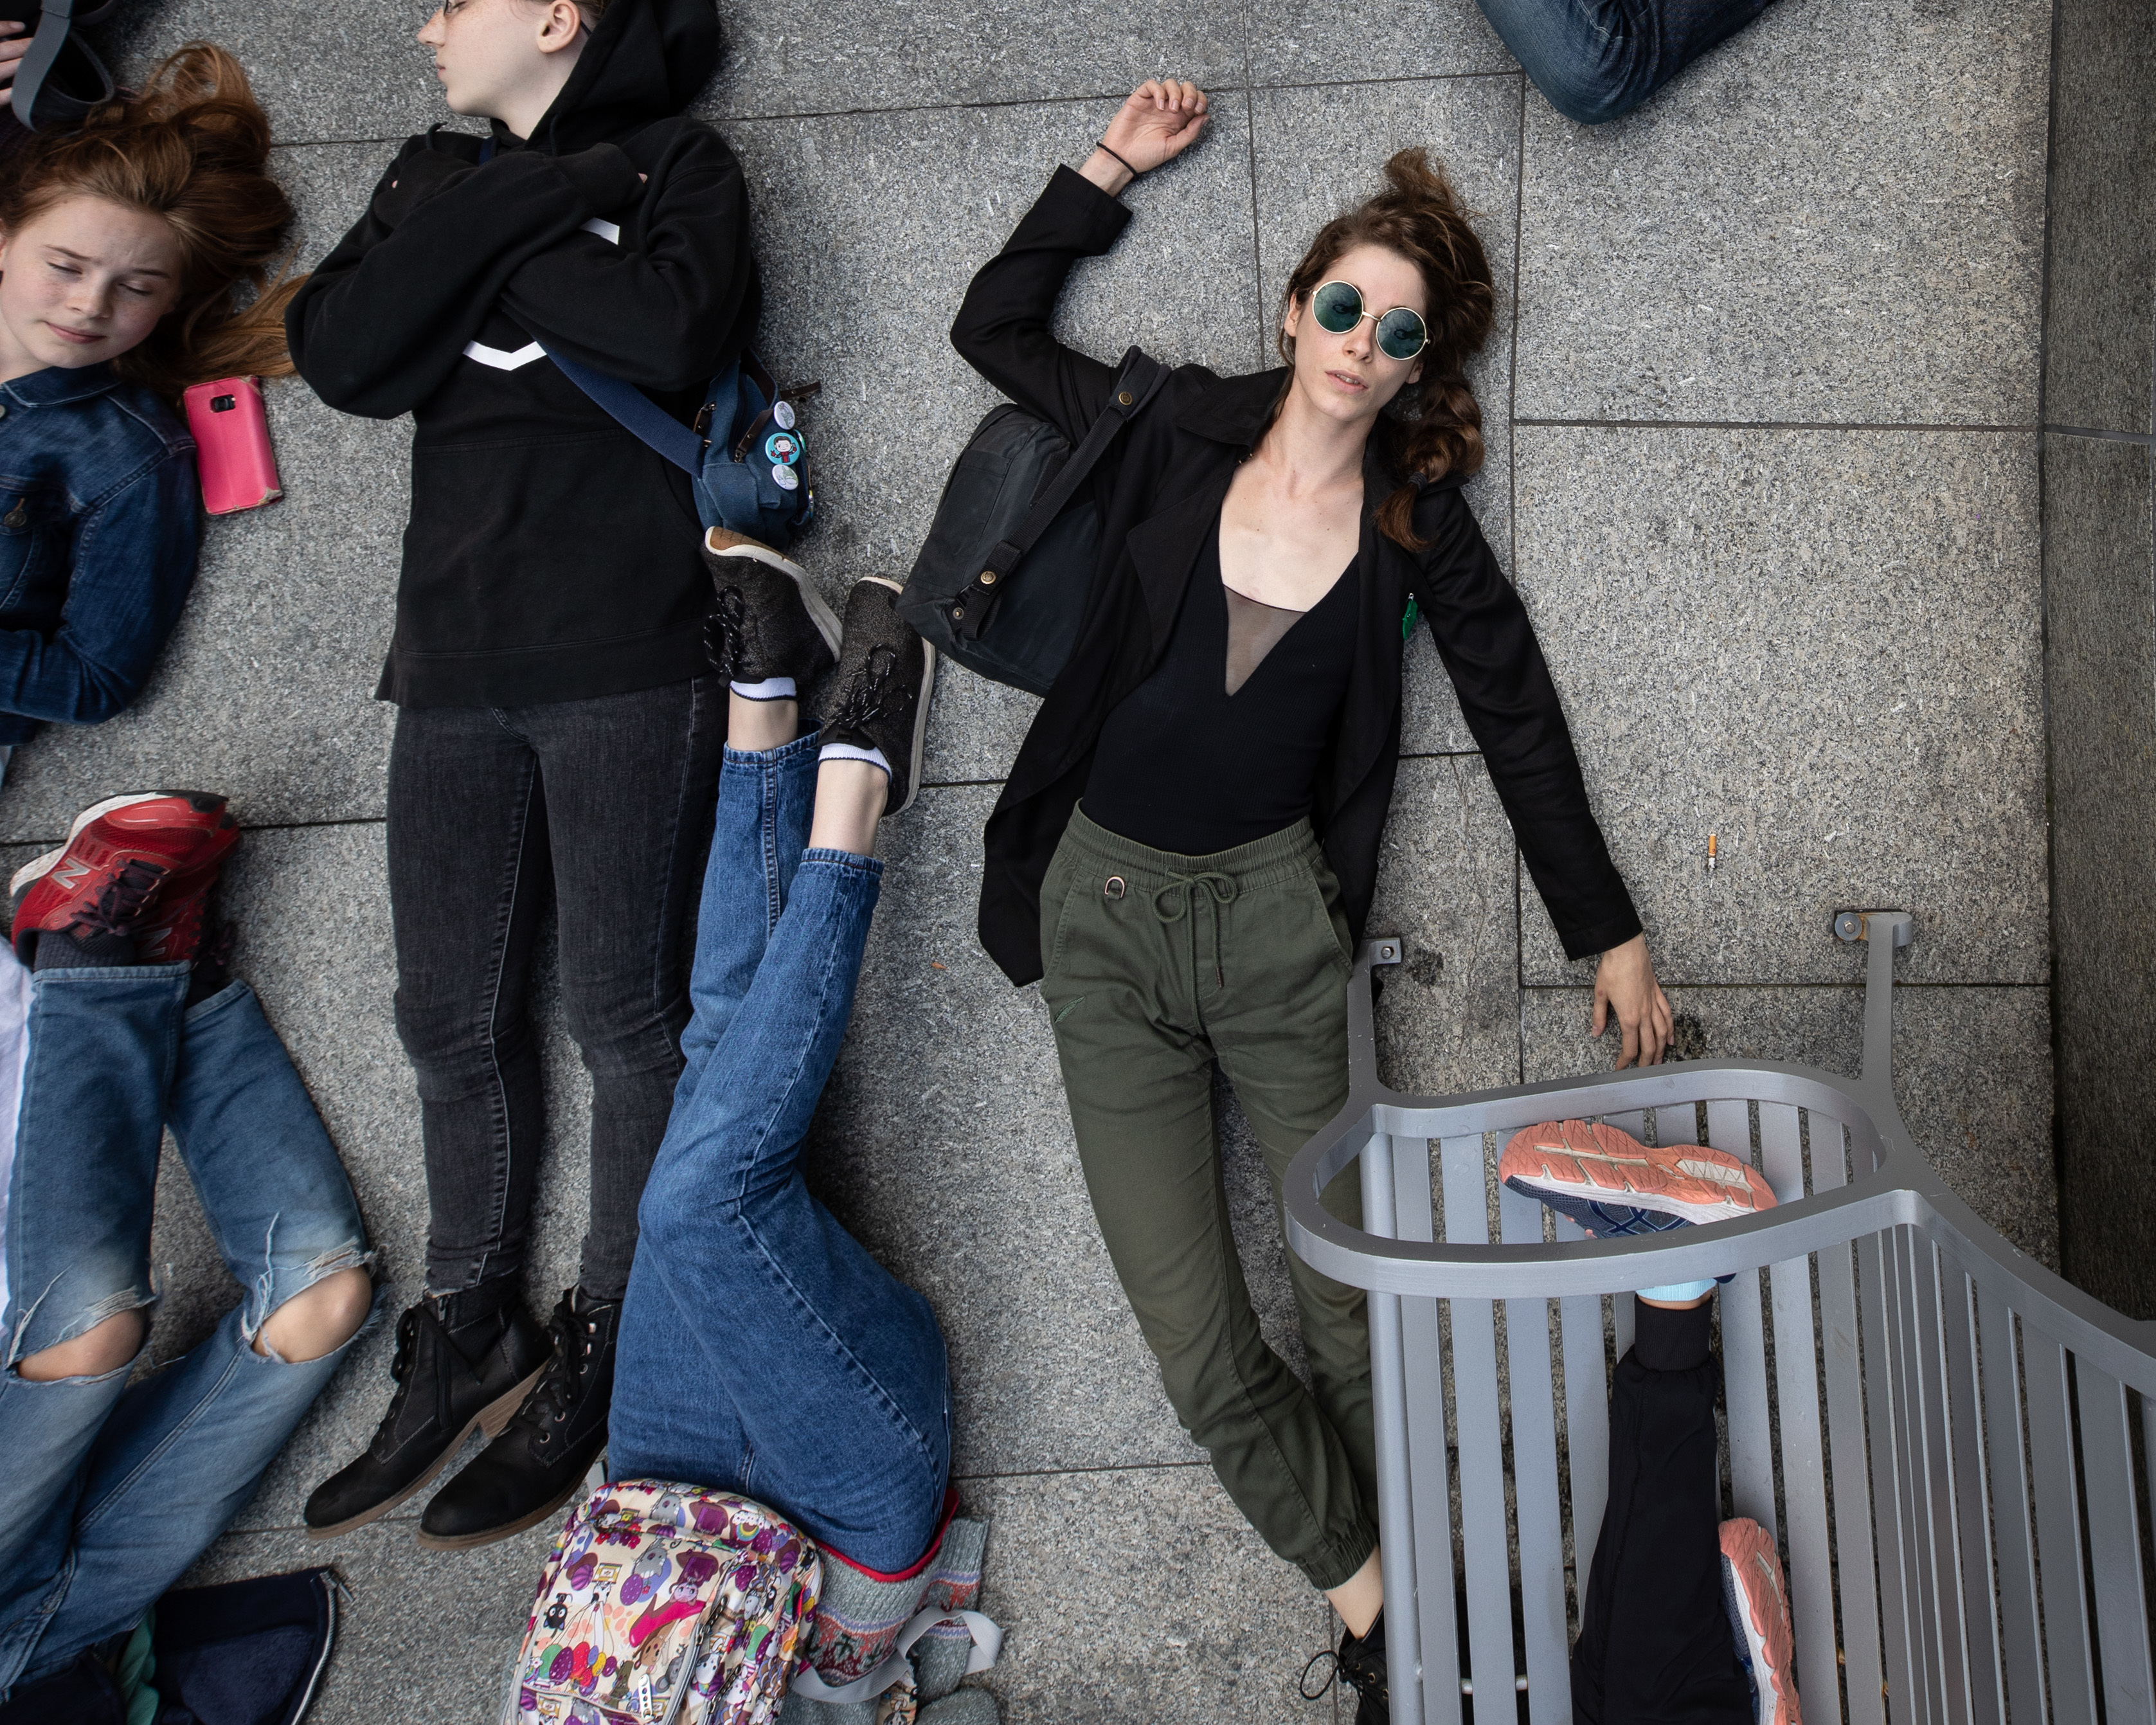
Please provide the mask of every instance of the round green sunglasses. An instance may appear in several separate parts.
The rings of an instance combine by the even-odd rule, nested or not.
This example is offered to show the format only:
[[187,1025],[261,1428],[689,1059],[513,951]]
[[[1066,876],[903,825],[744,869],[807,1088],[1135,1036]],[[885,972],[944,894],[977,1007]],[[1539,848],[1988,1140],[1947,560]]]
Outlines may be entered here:
[[1313,291],[1310,302],[1313,316],[1320,328],[1334,335],[1346,335],[1366,318],[1374,321],[1377,347],[1389,357],[1401,362],[1414,359],[1427,345],[1428,333],[1422,316],[1409,307],[1394,307],[1381,314],[1367,311],[1361,290],[1348,281],[1334,280],[1325,282]]

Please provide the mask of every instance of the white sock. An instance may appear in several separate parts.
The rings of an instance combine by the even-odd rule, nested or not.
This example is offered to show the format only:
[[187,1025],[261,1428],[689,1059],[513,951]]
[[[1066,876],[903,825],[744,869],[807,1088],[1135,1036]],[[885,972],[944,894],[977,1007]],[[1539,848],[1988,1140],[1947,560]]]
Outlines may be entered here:
[[879,748],[863,748],[845,743],[827,742],[819,748],[819,762],[831,760],[855,760],[865,762],[883,770],[888,777],[891,773],[891,762]]
[[796,682],[792,677],[773,677],[757,683],[730,681],[729,687],[731,693],[754,701],[769,701],[798,698]]

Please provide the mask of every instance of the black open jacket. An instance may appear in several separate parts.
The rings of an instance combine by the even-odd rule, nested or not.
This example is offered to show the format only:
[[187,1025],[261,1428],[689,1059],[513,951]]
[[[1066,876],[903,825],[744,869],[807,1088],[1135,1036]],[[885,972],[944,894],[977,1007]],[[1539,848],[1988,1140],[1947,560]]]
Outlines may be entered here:
[[295,367],[329,406],[372,418],[414,414],[411,500],[393,642],[377,696],[410,706],[517,706],[632,692],[708,674],[701,629],[711,594],[688,475],[635,439],[582,393],[536,343],[642,388],[686,422],[708,377],[740,353],[754,331],[761,302],[744,175],[720,135],[682,111],[718,65],[721,38],[713,0],[614,0],[530,141],[495,123],[490,157],[478,137],[438,130],[408,140],[382,176],[366,213],[314,273],[289,309],[285,324]]
[[[1379,533],[1374,511],[1395,486],[1373,454],[1367,460],[1360,547],[1351,574],[1361,589],[1356,666],[1316,788],[1313,822],[1358,940],[1369,911],[1398,758],[1405,614],[1412,597],[1429,624],[1535,882],[1569,956],[1584,957],[1625,942],[1641,927],[1594,817],[1559,701],[1523,606],[1487,547],[1453,475],[1423,485],[1413,520],[1426,549],[1412,553]],[[1286,379],[1281,370],[1226,379],[1196,365],[1180,367],[1096,470],[1093,482],[1105,518],[1101,557],[1071,656],[1037,715],[988,826],[978,927],[984,947],[1016,984],[1038,979],[1040,883],[1083,789],[1105,718],[1152,670],[1164,651],[1198,554],[1219,515],[1235,470],[1263,434]],[[991,383],[1077,443],[1107,403],[1116,369],[1058,343],[1049,326],[1066,275],[1078,259],[1107,252],[1129,218],[1123,205],[1067,168],[1060,168],[1004,249],[975,276],[951,333],[957,349]]]

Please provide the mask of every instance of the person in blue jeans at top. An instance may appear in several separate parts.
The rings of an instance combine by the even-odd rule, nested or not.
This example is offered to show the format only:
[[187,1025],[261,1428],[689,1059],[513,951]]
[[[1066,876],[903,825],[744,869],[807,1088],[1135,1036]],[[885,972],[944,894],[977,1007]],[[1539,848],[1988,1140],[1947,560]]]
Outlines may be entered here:
[[916,784],[935,655],[895,614],[897,583],[870,577],[855,586],[844,617],[844,651],[819,727],[801,733],[801,696],[832,648],[830,619],[790,563],[746,562],[721,584],[713,648],[730,680],[727,741],[699,919],[683,1076],[639,1210],[639,1233],[624,1307],[608,1438],[608,1476],[697,1485],[745,1494],[780,1512],[839,1559],[887,1575],[905,1571],[931,1547],[940,1526],[950,1466],[950,1408],[944,1339],[928,1301],[884,1270],[806,1189],[801,1167],[804,1136],[847,1027],[883,867],[872,854],[879,819],[906,806]]
[[[0,1410],[0,1700],[15,1717],[75,1719],[148,1642],[146,1612],[226,1527],[343,1358],[371,1307],[370,1249],[349,1180],[303,1085],[251,989],[229,975],[218,941],[203,947],[205,901],[239,831],[221,796],[184,792],[120,796],[85,812],[64,845],[18,871],[13,953],[0,948],[0,1328],[7,1342]],[[149,1256],[159,1155],[169,1128],[241,1297],[208,1337],[158,1371],[140,1376],[157,1291]]]
[[1477,0],[1484,13],[1534,84],[1558,110],[1581,124],[1595,125],[1617,119],[1635,109],[1690,63],[1755,19],[1773,0]]
[[192,43],[151,72],[140,95],[105,106],[75,131],[38,133],[0,178],[0,774],[12,751],[51,722],[88,726],[111,718],[138,696],[180,614],[194,577],[199,532],[194,444],[174,411],[186,386],[240,374],[272,375],[291,369],[280,318],[289,283],[236,308],[234,286],[265,287],[263,272],[292,216],[289,199],[267,172],[271,131],[237,61],[212,45]]

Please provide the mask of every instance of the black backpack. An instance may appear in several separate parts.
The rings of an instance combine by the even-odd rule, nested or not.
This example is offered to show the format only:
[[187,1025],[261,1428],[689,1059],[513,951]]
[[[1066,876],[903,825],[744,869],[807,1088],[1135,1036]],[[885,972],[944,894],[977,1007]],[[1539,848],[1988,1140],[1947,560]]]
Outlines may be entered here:
[[952,470],[931,529],[899,601],[899,614],[939,650],[983,676],[1044,696],[1069,657],[1088,596],[1103,531],[1099,507],[1089,498],[1073,504],[1100,458],[1118,434],[1147,406],[1168,376],[1168,369],[1132,347],[1123,359],[1110,401],[1075,451],[1058,429],[1006,403],[986,415]]

